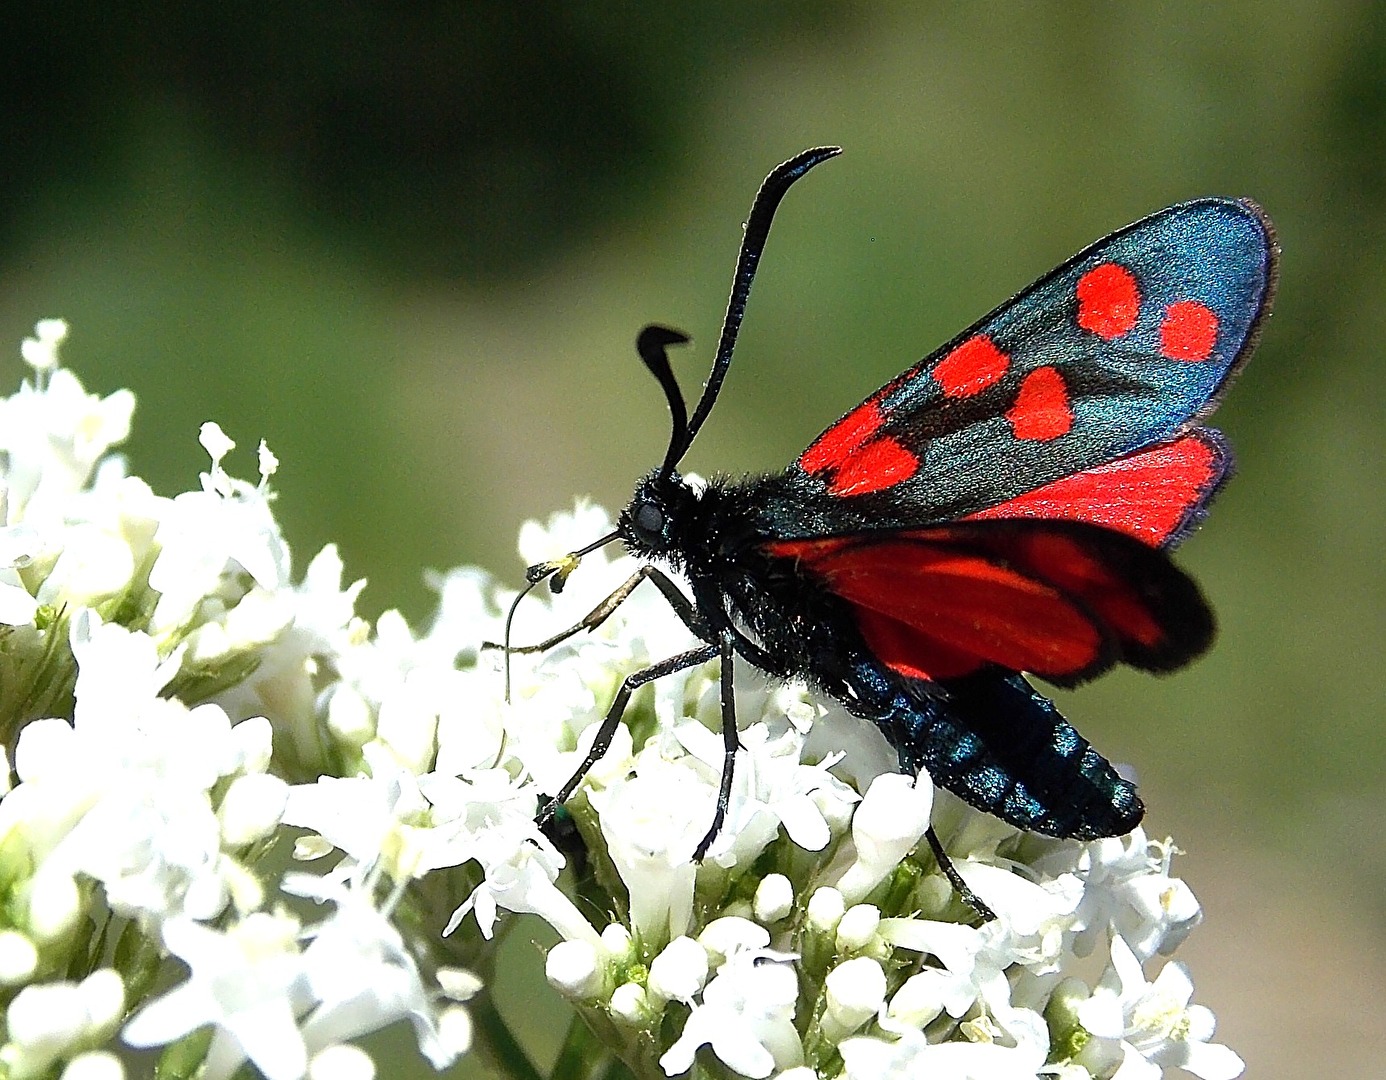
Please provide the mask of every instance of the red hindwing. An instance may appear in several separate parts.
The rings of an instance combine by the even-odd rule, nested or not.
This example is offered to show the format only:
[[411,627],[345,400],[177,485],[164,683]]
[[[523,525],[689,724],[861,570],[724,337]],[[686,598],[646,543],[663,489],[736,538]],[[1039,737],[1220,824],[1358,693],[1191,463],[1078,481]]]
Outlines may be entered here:
[[1075,521],[1020,519],[961,522],[911,530],[768,542],[764,549],[773,556],[795,560],[799,571],[848,603],[868,646],[888,667],[912,678],[948,679],[970,674],[989,665],[1029,672],[1065,686],[1095,676],[1119,661],[1156,672],[1180,666],[1205,649],[1212,636],[1212,617],[1196,586],[1160,552],[1125,534]]

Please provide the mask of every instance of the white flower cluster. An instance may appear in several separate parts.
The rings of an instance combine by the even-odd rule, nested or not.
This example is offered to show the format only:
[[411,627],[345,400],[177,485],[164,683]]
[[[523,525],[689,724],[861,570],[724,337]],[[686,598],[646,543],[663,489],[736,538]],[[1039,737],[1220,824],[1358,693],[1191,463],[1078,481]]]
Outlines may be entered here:
[[[0,1075],[96,1080],[123,1076],[129,1048],[162,1047],[161,1075],[227,1078],[248,1062],[269,1079],[374,1076],[360,1037],[401,1020],[411,1023],[422,1059],[441,1069],[484,1039],[494,1068],[516,1052],[494,1011],[474,1026],[479,970],[491,970],[499,937],[524,914],[539,915],[562,937],[546,958],[549,983],[575,1006],[574,1046],[594,1037],[638,1077],[676,1076],[702,1062],[750,1078],[1034,1077],[1147,1079],[1174,1065],[1209,1080],[1238,1076],[1243,1063],[1219,1044],[1181,963],[1147,974],[1200,920],[1193,894],[1169,872],[1173,846],[1142,834],[1084,845],[1024,835],[893,769],[894,754],[871,726],[740,667],[736,692],[742,734],[728,821],[701,865],[690,858],[714,809],[722,754],[716,669],[678,672],[636,695],[615,742],[547,833],[533,822],[543,792],[557,791],[584,756],[621,678],[694,644],[653,587],[638,588],[607,622],[542,654],[512,654],[509,701],[497,651],[507,594],[476,569],[436,575],[437,615],[420,631],[389,611],[371,627],[354,613],[362,582],[346,586],[336,550],[324,549],[297,582],[270,506],[275,458],[261,445],[258,484],[233,479],[221,466],[234,444],[210,423],[201,436],[213,463],[195,492],[160,498],[109,452],[128,433],[132,395],[90,396],[57,361],[65,325],[48,320],[22,350],[35,376],[0,407],[0,717],[10,754],[0,806],[0,985],[6,1007]],[[637,568],[631,558],[589,554],[560,595],[526,599],[513,632],[521,645],[575,623]],[[586,506],[521,533],[521,555],[532,564],[566,554],[611,528],[604,512]],[[932,820],[962,874],[998,917],[978,926],[919,841]]]

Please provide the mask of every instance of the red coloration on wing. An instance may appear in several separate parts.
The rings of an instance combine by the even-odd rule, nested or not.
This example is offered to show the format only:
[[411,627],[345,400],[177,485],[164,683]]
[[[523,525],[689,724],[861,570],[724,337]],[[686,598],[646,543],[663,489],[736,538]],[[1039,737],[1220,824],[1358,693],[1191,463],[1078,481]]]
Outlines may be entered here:
[[975,395],[1000,380],[1009,368],[1010,360],[987,335],[979,335],[962,342],[934,366],[931,375],[947,397],[962,397]]
[[938,539],[927,533],[896,533],[878,542],[839,540],[780,541],[768,546],[774,554],[794,557],[857,610],[859,626],[868,642],[887,665],[908,674],[906,667],[934,679],[964,676],[988,663],[1063,678],[1080,677],[1106,653],[1104,635],[1079,605],[1052,586],[1006,566],[990,555],[949,544],[946,528]]
[[841,468],[850,456],[877,432],[884,422],[884,416],[878,402],[873,399],[862,404],[825,431],[798,459],[799,466],[808,474],[815,474],[831,469]]
[[858,627],[872,652],[886,667],[910,679],[935,682],[941,679],[960,677],[974,673],[979,665],[976,657],[948,646],[936,639],[923,634],[905,623],[863,607],[855,607],[854,612]]
[[796,561],[799,570],[848,603],[867,645],[886,666],[911,678],[950,679],[970,674],[990,665],[1032,673],[1067,686],[1094,676],[1120,660],[1148,670],[1166,670],[1181,665],[1205,649],[1212,637],[1212,619],[1197,589],[1163,554],[1122,534],[1081,523],[1032,519],[942,524],[920,529],[766,543],[767,554]]
[[1004,544],[994,544],[994,555],[1019,568],[1035,574],[1066,595],[1077,598],[1126,644],[1135,644],[1147,649],[1158,647],[1165,631],[1137,583],[1129,580],[1105,556],[1105,552],[1086,543],[1084,538],[1043,528],[1023,528],[1006,537]]
[[1156,547],[1178,537],[1208,499],[1227,470],[1228,456],[1217,438],[1202,428],[1187,435],[1117,460],[1049,483],[1025,494],[969,515],[966,521],[1005,518],[1035,518],[1082,521],[1121,531]]
[[835,472],[828,485],[829,493],[838,496],[859,495],[888,488],[910,478],[917,471],[919,463],[914,454],[891,436],[882,436],[867,443],[849,456]]
[[1074,417],[1067,389],[1062,376],[1056,368],[1046,365],[1031,372],[1023,380],[1012,407],[1006,416],[1017,439],[1037,441],[1049,441],[1067,433],[1071,429]]
[[1161,354],[1170,360],[1199,361],[1207,359],[1215,346],[1219,321],[1215,313],[1205,305],[1196,301],[1185,300],[1173,303],[1167,308],[1160,328]]
[[910,478],[918,470],[919,460],[914,454],[892,436],[879,434],[885,418],[879,402],[871,399],[852,411],[823,433],[799,458],[799,466],[812,475],[827,473],[826,482],[830,493],[837,496],[860,495],[889,488]]
[[1076,293],[1078,304],[1077,320],[1080,327],[1097,335],[1105,340],[1113,340],[1126,334],[1135,326],[1139,314],[1140,296],[1135,277],[1127,268],[1114,263],[1103,263],[1086,272],[1077,282]]

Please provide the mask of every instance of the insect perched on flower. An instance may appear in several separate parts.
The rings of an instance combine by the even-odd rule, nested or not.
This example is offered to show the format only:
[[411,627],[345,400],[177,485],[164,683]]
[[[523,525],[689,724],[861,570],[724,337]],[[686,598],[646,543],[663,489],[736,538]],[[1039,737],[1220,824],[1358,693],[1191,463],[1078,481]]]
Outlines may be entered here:
[[[639,482],[614,531],[566,557],[528,568],[529,587],[547,579],[557,592],[585,554],[614,541],[683,575],[691,599],[660,569],[648,563],[575,626],[523,651],[541,650],[603,622],[642,580],[651,580],[702,644],[625,678],[581,767],[540,813],[547,819],[607,749],[632,692],[645,683],[698,664],[720,659],[724,763],[716,812],[695,857],[705,854],[727,814],[737,736],[731,673],[737,656],[775,677],[803,679],[882,729],[910,773],[922,769],[965,801],[1020,828],[1058,837],[1088,839],[1127,834],[1144,815],[1136,790],[1028,682],[1022,671],[1067,688],[1123,663],[1155,673],[1180,668],[1209,648],[1214,618],[1198,587],[1166,553],[1198,524],[1232,464],[1222,435],[1200,425],[1250,353],[1274,292],[1277,250],[1270,222],[1251,202],[1210,197],[1170,207],[1101,239],[1030,286],[842,416],[782,473],[692,486],[676,471],[721,390],[773,213],[792,183],[840,149],[809,149],[773,170],[760,189],[748,220],[716,358],[691,417],[665,352],[686,336],[655,324],[639,334],[637,351],[668,397],[673,432],[662,464]],[[931,829],[928,838],[950,880],[984,913],[950,865]]]

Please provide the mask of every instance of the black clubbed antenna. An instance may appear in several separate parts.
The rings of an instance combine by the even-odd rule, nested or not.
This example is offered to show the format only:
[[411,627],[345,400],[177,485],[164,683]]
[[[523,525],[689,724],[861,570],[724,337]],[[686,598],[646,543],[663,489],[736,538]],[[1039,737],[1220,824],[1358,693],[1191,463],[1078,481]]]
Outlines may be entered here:
[[687,425],[687,407],[667,356],[667,346],[687,343],[690,339],[682,332],[653,323],[642,330],[637,339],[637,350],[642,360],[657,380],[666,395],[671,416],[672,430],[667,452],[659,473],[660,477],[668,477],[684,453],[691,438]]
[[756,195],[746,225],[716,356],[701,397],[689,422],[679,452],[674,455],[672,446],[667,464],[670,469],[680,460],[713,407],[730,363],[749,295],[777,207],[791,186],[812,168],[842,152],[840,147],[830,146],[806,150],[775,168],[767,177]]

